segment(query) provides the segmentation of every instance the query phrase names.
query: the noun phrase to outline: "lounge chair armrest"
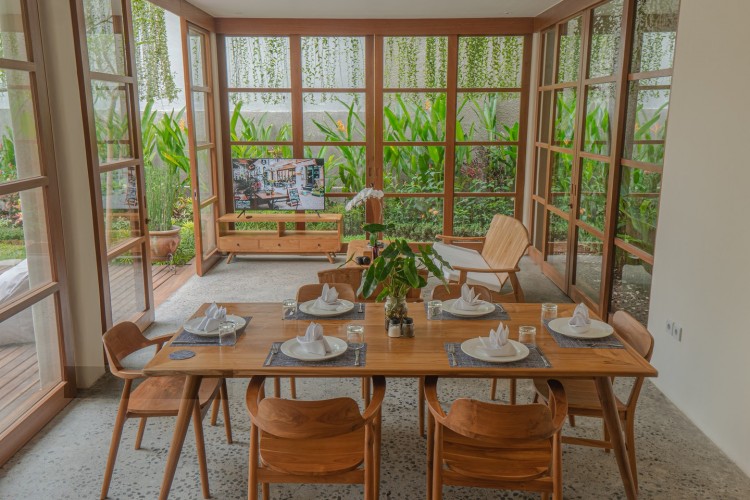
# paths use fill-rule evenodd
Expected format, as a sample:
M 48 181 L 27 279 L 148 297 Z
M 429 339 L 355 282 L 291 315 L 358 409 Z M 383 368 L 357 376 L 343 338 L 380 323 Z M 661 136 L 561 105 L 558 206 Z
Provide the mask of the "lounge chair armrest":
M 486 239 L 486 237 L 466 237 L 456 236 L 442 235 L 442 234 L 436 236 L 437 239 L 442 240 L 449 244 L 450 244 L 454 241 L 477 242 L 484 242 Z
M 111 370 L 114 375 L 120 378 L 128 380 L 133 380 L 145 377 L 144 373 L 140 370 L 134 369 L 125 369 L 117 370 L 112 367 Z
M 380 376 L 376 376 L 372 378 L 373 391 L 370 403 L 364 411 L 362 415 L 364 421 L 370 423 L 378 414 L 381 408 L 385 393 L 386 383 L 385 377 Z
M 461 272 L 494 273 L 511 273 L 520 272 L 520 267 L 510 268 L 475 268 L 460 266 L 453 266 L 454 270 Z

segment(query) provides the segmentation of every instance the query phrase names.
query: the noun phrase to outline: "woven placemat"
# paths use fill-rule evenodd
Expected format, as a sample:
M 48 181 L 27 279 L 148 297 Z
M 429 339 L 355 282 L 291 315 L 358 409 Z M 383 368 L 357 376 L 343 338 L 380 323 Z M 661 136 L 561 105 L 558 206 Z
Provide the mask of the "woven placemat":
M 461 350 L 461 343 L 445 342 L 444 347 L 449 365 L 456 368 L 469 367 L 481 367 L 502 369 L 503 368 L 551 368 L 551 364 L 544 356 L 538 346 L 531 344 L 524 344 L 530 351 L 528 356 L 521 360 L 505 363 L 494 363 L 481 360 L 468 355 Z M 449 345 L 454 345 L 455 366 L 449 351 Z
M 348 349 L 341 355 L 328 360 L 314 361 L 305 361 L 296 359 L 285 355 L 280 349 L 283 342 L 274 342 L 273 346 L 278 347 L 279 351 L 272 358 L 270 364 L 267 364 L 271 355 L 270 348 L 268 354 L 264 361 L 263 366 L 278 367 L 312 366 L 321 367 L 353 367 L 355 360 L 355 351 L 352 349 Z M 361 350 L 360 348 L 359 367 L 364 367 L 366 363 L 367 345 L 366 342 Z
M 171 346 L 219 346 L 219 336 L 206 337 L 193 334 L 183 329 L 181 329 L 171 343 Z M 246 322 L 244 326 L 237 330 L 237 338 L 244 333 L 252 318 L 252 316 L 243 317 Z M 230 347 L 236 344 L 236 342 L 229 344 L 225 344 L 225 346 Z
M 544 323 L 547 330 L 561 348 L 589 348 L 612 349 L 623 349 L 624 347 L 621 341 L 612 334 L 606 337 L 595 339 L 579 339 L 567 336 L 557 332 L 549 327 L 549 320 L 545 320 Z
M 353 309 L 341 314 L 333 316 L 318 316 L 305 313 L 300 310 L 298 305 L 297 311 L 294 316 L 287 318 L 283 318 L 286 320 L 304 320 L 317 321 L 334 319 L 337 320 L 361 320 L 365 319 L 365 313 L 366 307 L 362 306 L 362 311 L 360 312 L 360 303 L 355 303 Z
M 495 311 L 482 316 L 465 317 L 461 316 L 457 316 L 448 312 L 443 309 L 441 315 L 437 317 L 429 319 L 434 320 L 484 320 L 493 319 L 507 321 L 511 319 L 509 315 L 500 304 L 495 304 Z M 424 305 L 426 313 L 427 312 L 428 304 L 426 301 Z

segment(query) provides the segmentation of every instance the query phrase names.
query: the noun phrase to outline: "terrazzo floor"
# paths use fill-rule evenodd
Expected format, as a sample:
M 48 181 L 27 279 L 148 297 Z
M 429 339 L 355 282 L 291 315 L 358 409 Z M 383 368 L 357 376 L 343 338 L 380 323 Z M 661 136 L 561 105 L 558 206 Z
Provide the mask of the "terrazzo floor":
M 107 374 L 91 388 L 84 391 L 0 470 L 0 499 L 98 499 L 105 462 L 122 382 Z M 736 466 L 648 381 L 641 395 L 636 422 L 640 499 L 750 499 L 750 479 Z M 299 284 L 317 281 L 314 273 L 331 265 L 320 259 L 257 259 L 240 259 L 229 265 L 221 264 L 204 278 L 195 277 L 157 310 L 157 321 L 147 334 L 153 336 L 175 330 L 202 302 L 215 300 L 219 302 L 277 300 L 293 295 Z M 381 498 L 417 499 L 425 496 L 425 439 L 418 436 L 416 379 L 389 379 L 384 405 Z M 247 497 L 247 480 L 249 421 L 244 404 L 245 380 L 229 380 L 229 389 L 234 445 L 226 444 L 221 416 L 216 428 L 204 423 L 210 484 L 213 499 L 238 499 Z M 141 451 L 133 450 L 137 421 L 127 421 L 109 496 L 118 499 L 151 499 L 157 497 L 173 427 L 173 418 L 150 419 Z M 598 449 L 564 446 L 564 498 L 569 499 L 604 499 L 625 498 L 614 457 Z M 337 499 L 362 498 L 361 486 L 329 485 L 271 485 L 271 497 L 282 499 Z M 194 439 L 190 429 L 170 494 L 171 499 L 201 499 Z M 358 398 L 358 380 L 298 379 L 298 395 L 311 399 L 345 395 Z M 528 262 L 523 262 L 522 285 L 529 301 L 562 301 L 565 297 Z M 458 396 L 486 399 L 490 389 L 488 380 L 443 380 L 440 387 L 441 399 L 448 403 Z M 525 493 L 449 487 L 444 490 L 445 499 L 539 498 Z M 595 437 L 602 431 L 598 420 L 578 418 L 576 427 L 565 432 Z M 519 381 L 519 401 L 531 401 L 531 387 L 529 381 Z M 625 381 L 618 381 L 615 388 L 621 395 L 628 390 Z M 136 365 L 149 356 L 131 360 Z M 506 385 L 500 382 L 504 399 Z

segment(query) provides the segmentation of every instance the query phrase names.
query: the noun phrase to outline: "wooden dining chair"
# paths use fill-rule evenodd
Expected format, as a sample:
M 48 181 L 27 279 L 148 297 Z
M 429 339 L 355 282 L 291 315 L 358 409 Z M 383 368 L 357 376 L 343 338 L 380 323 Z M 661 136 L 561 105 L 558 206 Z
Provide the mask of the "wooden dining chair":
M 431 292 L 430 300 L 447 300 L 460 297 L 463 284 L 455 283 L 449 283 L 446 285 L 437 285 Z M 418 405 L 419 431 L 421 436 L 424 436 L 424 408 L 425 404 L 424 395 L 424 378 L 420 376 L 419 383 L 419 400 Z M 492 292 L 486 287 L 479 285 L 471 285 L 471 287 L 480 299 L 489 302 L 493 302 Z M 516 404 L 517 396 L 517 388 L 515 379 L 509 379 L 509 400 L 511 404 Z M 490 395 L 492 400 L 496 400 L 497 384 L 497 378 L 492 378 L 491 381 Z
M 437 396 L 437 377 L 431 376 L 425 379 L 425 394 L 430 414 L 428 422 L 427 498 L 442 499 L 442 485 L 452 485 L 542 492 L 544 499 L 551 493 L 555 500 L 562 499 L 562 461 L 560 431 L 565 419 L 567 408 L 565 393 L 559 381 L 548 380 L 549 404 L 505 405 L 466 399 L 456 399 L 447 415 L 443 410 Z
M 606 425 L 596 386 L 592 379 L 566 379 L 562 382 L 568 398 L 570 421 L 571 425 L 575 426 L 574 416 L 594 417 L 602 419 L 603 431 L 603 440 L 588 439 L 568 436 L 562 436 L 563 443 L 603 448 L 607 451 L 613 447 Z M 623 340 L 648 362 L 651 358 L 654 344 L 654 338 L 646 328 L 637 320 L 625 311 L 617 311 L 613 316 L 611 324 Z M 633 380 L 631 389 L 626 402 L 616 399 L 617 410 L 626 436 L 626 444 L 630 466 L 636 488 L 638 488 L 634 433 L 635 412 L 639 395 L 644 381 L 644 377 L 638 377 Z M 537 392 L 535 398 L 547 399 L 547 390 L 542 380 L 534 380 L 535 387 Z
M 269 498 L 269 483 L 339 483 L 364 485 L 364 499 L 378 499 L 381 437 L 381 406 L 385 392 L 385 377 L 377 376 L 372 378 L 373 388 L 371 400 L 362 414 L 352 398 L 340 398 L 316 401 L 289 400 L 276 398 L 264 398 L 264 376 L 253 376 L 249 383 L 246 401 L 251 420 L 248 486 L 250 500 L 258 499 L 258 483 L 262 485 L 263 500 Z
M 318 272 L 318 277 L 319 283 L 346 283 L 350 285 L 356 293 L 358 291 L 361 284 L 363 268 L 359 267 L 338 267 L 340 268 L 329 269 Z M 376 302 L 379 294 L 382 289 L 382 285 L 379 285 L 370 296 L 365 298 L 361 294 L 357 294 L 357 302 Z M 406 298 L 407 302 L 422 302 L 421 289 L 410 289 L 407 293 Z M 426 279 L 428 275 L 426 269 L 417 271 Z
M 125 380 L 116 418 L 101 492 L 102 500 L 107 497 L 125 421 L 130 418 L 140 418 L 134 449 L 140 449 L 147 419 L 152 417 L 177 416 L 181 400 L 185 377 L 146 377 L 140 369 L 125 368 L 122 363 L 123 359 L 139 350 L 155 345 L 158 351 L 172 336 L 171 334 L 151 339 L 146 338 L 140 331 L 137 325 L 131 322 L 120 322 L 103 335 L 104 346 L 112 374 Z M 211 402 L 220 397 L 223 402 L 225 431 L 228 443 L 232 443 L 231 427 L 226 384 L 224 378 L 203 378 L 198 395 L 199 405 L 195 405 L 193 411 L 193 420 L 203 496 L 210 499 L 202 420 Z M 136 388 L 132 389 L 133 380 L 143 379 Z

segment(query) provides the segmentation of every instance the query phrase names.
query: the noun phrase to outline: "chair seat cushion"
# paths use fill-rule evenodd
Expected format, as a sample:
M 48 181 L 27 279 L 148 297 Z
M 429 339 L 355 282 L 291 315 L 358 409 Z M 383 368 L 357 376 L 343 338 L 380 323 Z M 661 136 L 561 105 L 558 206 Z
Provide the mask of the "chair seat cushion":
M 594 381 L 590 379 L 562 379 L 561 382 L 564 388 L 568 404 L 569 413 L 574 413 L 581 411 L 594 414 L 601 413 L 601 405 L 598 397 L 598 393 Z M 546 400 L 548 393 L 548 388 L 546 380 L 540 379 L 534 379 L 534 384 L 538 393 Z M 623 413 L 626 409 L 626 405 L 616 398 L 617 410 Z
M 307 439 L 301 440 L 280 438 L 261 431 L 259 449 L 262 463 L 269 469 L 289 474 L 308 475 L 324 475 L 341 473 L 353 470 L 360 466 L 364 461 L 365 428 L 362 427 L 353 432 L 333 437 L 318 439 Z
M 446 261 L 454 267 L 457 266 L 489 269 L 488 265 L 480 253 L 472 249 L 437 242 L 433 244 L 433 249 Z M 507 273 L 496 274 L 494 273 L 483 273 L 469 272 L 467 275 L 467 283 L 482 285 L 494 291 L 499 292 L 507 279 Z M 444 277 L 448 280 L 456 282 L 459 278 L 459 270 L 443 268 Z
M 185 377 L 149 377 L 144 380 L 131 392 L 128 404 L 128 412 L 144 415 L 164 416 L 177 415 L 182 397 Z M 203 378 L 198 395 L 201 408 L 210 402 L 212 396 L 217 390 L 221 382 L 219 378 Z
M 552 448 L 550 439 L 533 442 L 525 442 L 515 445 L 511 443 L 500 447 L 462 436 L 444 427 L 443 432 L 443 463 L 450 470 L 463 476 L 492 481 L 527 481 L 547 475 L 551 464 L 552 454 Z

